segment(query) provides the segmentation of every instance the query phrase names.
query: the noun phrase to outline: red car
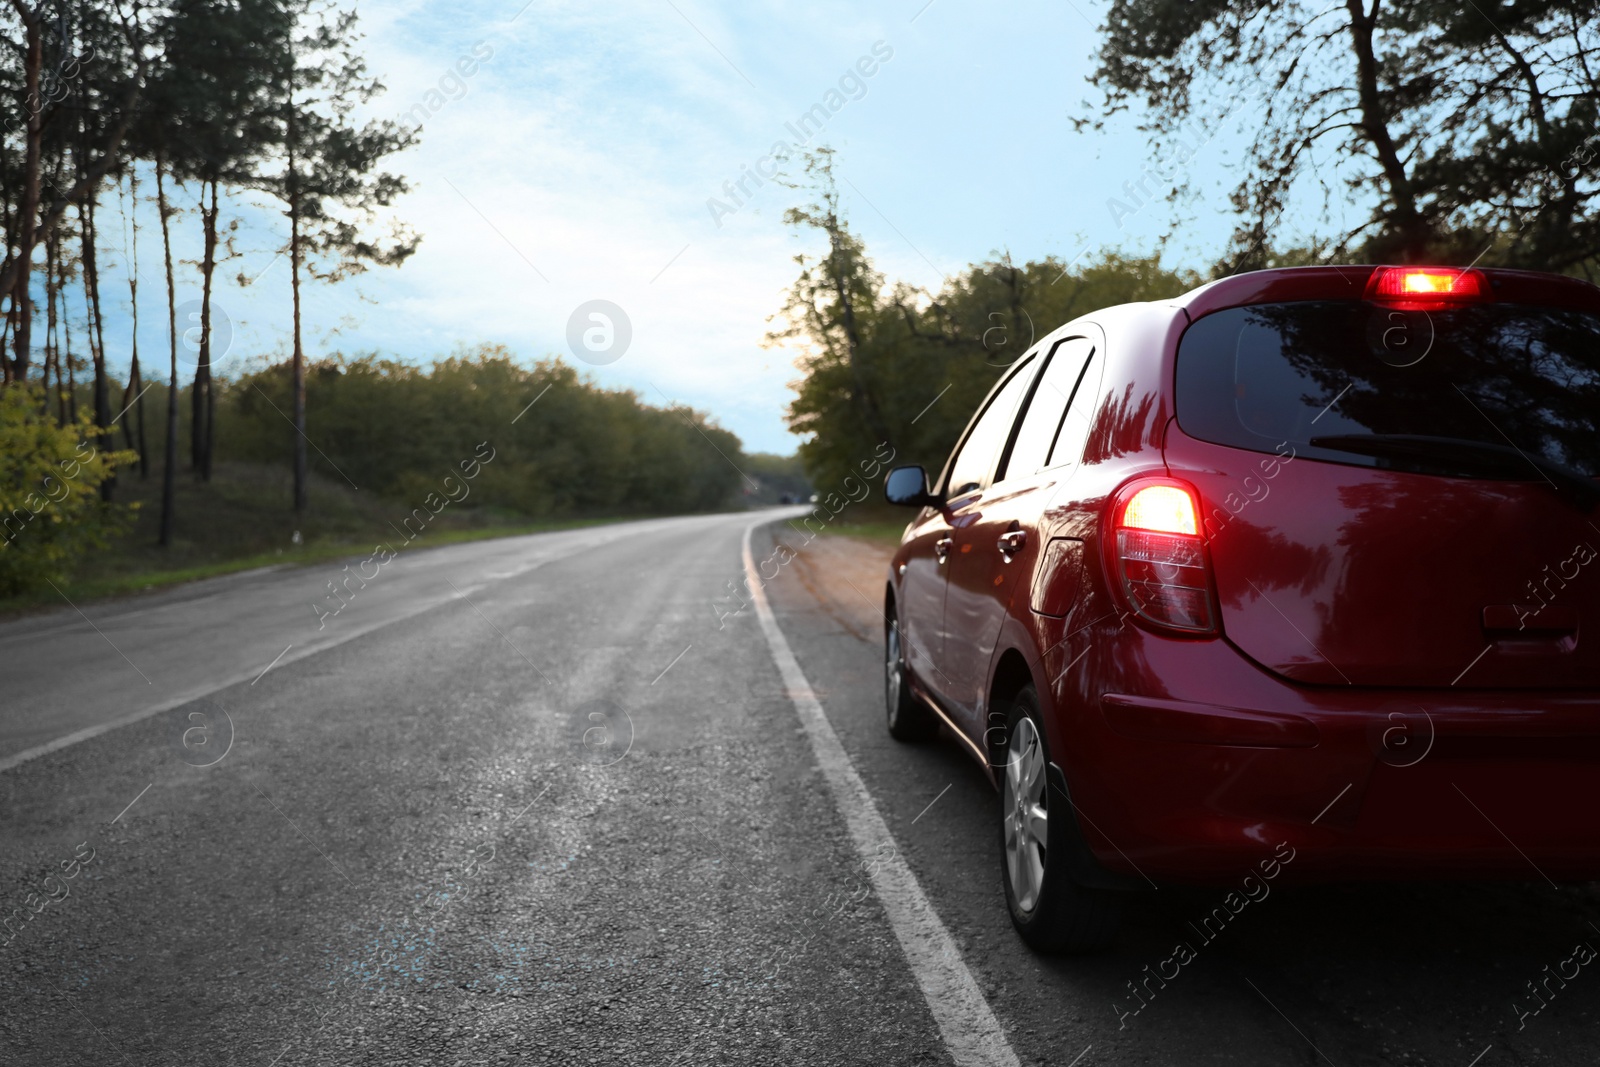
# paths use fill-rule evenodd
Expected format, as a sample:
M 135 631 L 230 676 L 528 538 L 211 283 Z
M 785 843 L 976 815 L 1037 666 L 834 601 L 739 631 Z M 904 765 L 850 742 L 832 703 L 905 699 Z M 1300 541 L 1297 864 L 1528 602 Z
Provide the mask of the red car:
M 1600 649 L 1582 627 L 1600 628 L 1600 289 L 1571 278 L 1507 270 L 1353 266 L 1272 270 L 1217 280 L 1170 302 L 1116 306 L 1073 321 L 1039 342 L 994 387 L 932 487 L 920 466 L 889 473 L 886 498 L 920 508 L 892 561 L 885 594 L 888 727 L 897 739 L 925 738 L 944 724 L 994 776 L 1002 796 L 1002 877 L 1014 923 L 1029 944 L 1052 951 L 1096 947 L 1113 936 L 1119 891 L 1166 882 L 1250 887 L 1250 879 L 1493 878 L 1600 879 Z

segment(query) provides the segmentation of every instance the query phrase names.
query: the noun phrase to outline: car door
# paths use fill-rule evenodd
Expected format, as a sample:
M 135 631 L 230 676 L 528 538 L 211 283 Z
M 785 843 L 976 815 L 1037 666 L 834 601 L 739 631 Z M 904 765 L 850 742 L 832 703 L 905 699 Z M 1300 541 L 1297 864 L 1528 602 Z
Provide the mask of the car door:
M 998 462 L 1012 437 L 1017 415 L 1030 388 L 1040 361 L 1036 353 L 1030 353 L 1002 380 L 971 424 L 947 465 L 939 487 L 945 500 L 940 512 L 942 528 L 933 540 L 943 600 L 933 669 L 918 677 L 953 712 L 959 707 L 959 690 L 950 668 L 951 657 L 967 659 L 965 628 L 951 632 L 948 576 L 965 541 L 962 526 L 981 518 L 984 492 L 991 485 Z
M 910 673 L 930 692 L 939 694 L 938 676 L 950 527 L 943 509 L 925 506 L 912 523 L 909 536 L 901 548 L 897 612 L 901 635 L 901 655 Z
M 965 500 L 952 516 L 953 544 L 945 601 L 945 640 L 943 660 L 951 709 L 967 723 L 978 723 L 985 706 L 988 675 L 1005 614 L 1019 588 L 1026 591 L 1040 545 L 1039 521 L 1045 505 L 1061 478 L 1074 468 L 1060 447 L 1066 411 L 1086 378 L 1096 347 L 1089 336 L 1072 336 L 1058 340 L 1044 358 L 1043 368 L 1027 391 L 1020 414 L 999 457 L 991 484 Z

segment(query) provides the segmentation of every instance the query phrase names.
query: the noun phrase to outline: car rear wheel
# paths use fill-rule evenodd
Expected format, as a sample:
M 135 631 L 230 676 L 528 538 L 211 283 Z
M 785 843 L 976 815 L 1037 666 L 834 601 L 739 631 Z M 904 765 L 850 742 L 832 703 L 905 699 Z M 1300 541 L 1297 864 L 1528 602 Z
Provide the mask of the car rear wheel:
M 886 625 L 885 656 L 886 686 L 885 690 L 888 732 L 895 738 L 902 741 L 915 741 L 928 739 L 936 733 L 938 725 L 932 714 L 911 692 L 904 660 L 901 635 L 897 616 L 891 608 Z
M 1083 888 L 1073 881 L 1067 871 L 1069 849 L 1083 847 L 1075 830 L 1071 806 L 1066 797 L 1050 788 L 1050 754 L 1040 725 L 1037 693 L 1030 685 L 1017 695 L 1009 716 L 1002 764 L 1001 821 L 1002 881 L 1014 925 L 1028 946 L 1042 952 L 1080 952 L 1105 947 L 1115 936 L 1121 910 L 1110 893 Z M 1051 825 L 1056 824 L 1057 847 L 1051 848 Z

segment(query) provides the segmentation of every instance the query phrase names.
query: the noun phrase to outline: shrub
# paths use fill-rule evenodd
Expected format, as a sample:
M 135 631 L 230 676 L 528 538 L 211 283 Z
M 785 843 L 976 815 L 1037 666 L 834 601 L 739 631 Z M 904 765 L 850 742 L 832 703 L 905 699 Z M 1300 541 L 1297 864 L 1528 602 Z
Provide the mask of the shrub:
M 40 387 L 13 384 L 0 388 L 0 595 L 11 595 L 65 580 L 76 561 L 89 551 L 105 546 L 110 537 L 128 527 L 133 505 L 108 505 L 99 499 L 100 487 L 117 467 L 135 460 L 134 452 L 100 452 L 95 443 L 95 428 L 87 412 L 77 422 L 60 425 L 45 410 Z

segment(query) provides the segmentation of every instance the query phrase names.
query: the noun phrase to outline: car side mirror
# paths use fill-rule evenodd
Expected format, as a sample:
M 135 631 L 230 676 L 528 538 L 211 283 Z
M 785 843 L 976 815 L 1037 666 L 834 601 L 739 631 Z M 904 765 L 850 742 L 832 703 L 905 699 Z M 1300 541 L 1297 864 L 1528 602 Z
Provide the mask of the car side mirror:
M 920 465 L 895 467 L 887 475 L 884 488 L 885 498 L 890 504 L 913 507 L 938 506 L 940 502 L 939 498 L 929 490 L 926 471 Z

